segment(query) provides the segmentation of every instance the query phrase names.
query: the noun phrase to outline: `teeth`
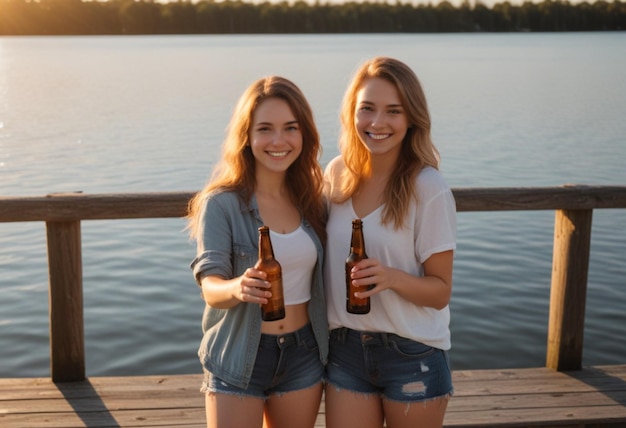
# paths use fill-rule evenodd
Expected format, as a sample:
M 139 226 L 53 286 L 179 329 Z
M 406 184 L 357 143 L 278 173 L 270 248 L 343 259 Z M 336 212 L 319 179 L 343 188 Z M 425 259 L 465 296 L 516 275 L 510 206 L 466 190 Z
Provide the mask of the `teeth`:
M 275 157 L 279 157 L 286 156 L 288 153 L 288 151 L 285 151 L 281 152 L 267 152 L 270 156 Z
M 376 134 L 368 133 L 369 137 L 375 140 L 381 140 L 390 136 L 390 134 Z

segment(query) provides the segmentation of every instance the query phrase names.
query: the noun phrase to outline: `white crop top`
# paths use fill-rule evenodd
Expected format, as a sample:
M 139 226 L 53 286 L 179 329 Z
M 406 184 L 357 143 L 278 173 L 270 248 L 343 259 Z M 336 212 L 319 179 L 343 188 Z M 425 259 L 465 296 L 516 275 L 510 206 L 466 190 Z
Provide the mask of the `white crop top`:
M 315 246 L 309 235 L 299 226 L 295 231 L 285 234 L 281 234 L 270 230 L 270 235 L 275 258 L 280 263 L 282 268 L 284 301 L 285 305 L 293 305 L 303 303 L 309 301 L 311 297 L 311 287 L 313 270 L 317 261 L 317 255 Z

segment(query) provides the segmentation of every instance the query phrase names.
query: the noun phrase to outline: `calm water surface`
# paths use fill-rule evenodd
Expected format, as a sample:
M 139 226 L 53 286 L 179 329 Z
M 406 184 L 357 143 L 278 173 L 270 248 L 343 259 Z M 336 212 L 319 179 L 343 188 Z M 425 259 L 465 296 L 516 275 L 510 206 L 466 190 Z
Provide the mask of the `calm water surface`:
M 314 108 L 324 147 L 323 165 L 337 154 L 338 109 L 344 89 L 356 65 L 375 54 L 393 56 L 408 62 L 418 73 L 429 99 L 435 141 L 443 155 L 442 170 L 452 187 L 553 186 L 568 183 L 626 185 L 626 33 L 573 33 L 559 34 L 227 36 L 0 38 L 0 196 L 37 195 L 67 191 L 94 193 L 199 190 L 218 155 L 226 124 L 237 97 L 250 82 L 265 74 L 279 74 L 294 80 L 304 90 Z M 187 268 L 195 250 L 184 234 L 182 219 L 84 221 L 82 227 L 87 375 L 198 373 L 196 350 L 199 342 L 202 300 Z M 453 362 L 454 369 L 541 366 L 545 361 L 554 212 L 532 212 L 460 213 L 452 308 Z M 47 267 L 44 225 L 39 223 L 0 224 L 0 376 L 49 376 Z M 583 364 L 624 363 L 626 345 L 626 210 L 594 211 Z

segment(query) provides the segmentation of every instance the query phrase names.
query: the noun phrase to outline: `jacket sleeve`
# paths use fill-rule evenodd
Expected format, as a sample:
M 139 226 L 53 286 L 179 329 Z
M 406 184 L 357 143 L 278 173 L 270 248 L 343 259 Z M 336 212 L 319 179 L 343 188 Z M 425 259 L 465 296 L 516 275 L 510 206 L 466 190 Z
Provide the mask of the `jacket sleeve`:
M 226 279 L 233 277 L 233 273 L 232 260 L 231 256 L 233 252 L 232 243 L 232 228 L 230 218 L 227 211 L 222 205 L 219 198 L 211 196 L 206 201 L 200 214 L 199 225 L 199 232 L 197 242 L 197 251 L 196 256 L 190 265 L 197 284 L 200 285 L 201 278 L 208 275 L 216 275 Z

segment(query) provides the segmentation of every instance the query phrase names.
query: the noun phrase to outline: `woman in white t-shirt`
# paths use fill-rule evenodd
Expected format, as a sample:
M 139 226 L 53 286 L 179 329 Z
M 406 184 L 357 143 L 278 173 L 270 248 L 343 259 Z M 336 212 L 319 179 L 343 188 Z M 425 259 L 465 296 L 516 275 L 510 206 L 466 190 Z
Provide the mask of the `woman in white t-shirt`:
M 441 428 L 449 398 L 454 394 L 447 351 L 450 347 L 449 307 L 452 285 L 453 257 L 456 246 L 456 206 L 451 190 L 438 170 L 439 154 L 431 139 L 431 124 L 425 96 L 416 74 L 405 64 L 392 58 L 378 57 L 363 64 L 357 71 L 345 94 L 341 112 L 342 130 L 340 141 L 341 155 L 330 162 L 325 171 L 326 192 L 330 202 L 324 274 L 330 333 L 330 352 L 327 367 L 326 407 L 327 427 L 334 428 L 402 427 Z M 374 286 L 370 290 L 355 294 L 360 298 L 371 297 L 371 311 L 364 315 L 349 314 L 346 309 L 346 282 L 345 261 L 350 249 L 351 221 L 356 218 L 362 219 L 367 258 L 356 265 L 349 275 L 356 286 Z

